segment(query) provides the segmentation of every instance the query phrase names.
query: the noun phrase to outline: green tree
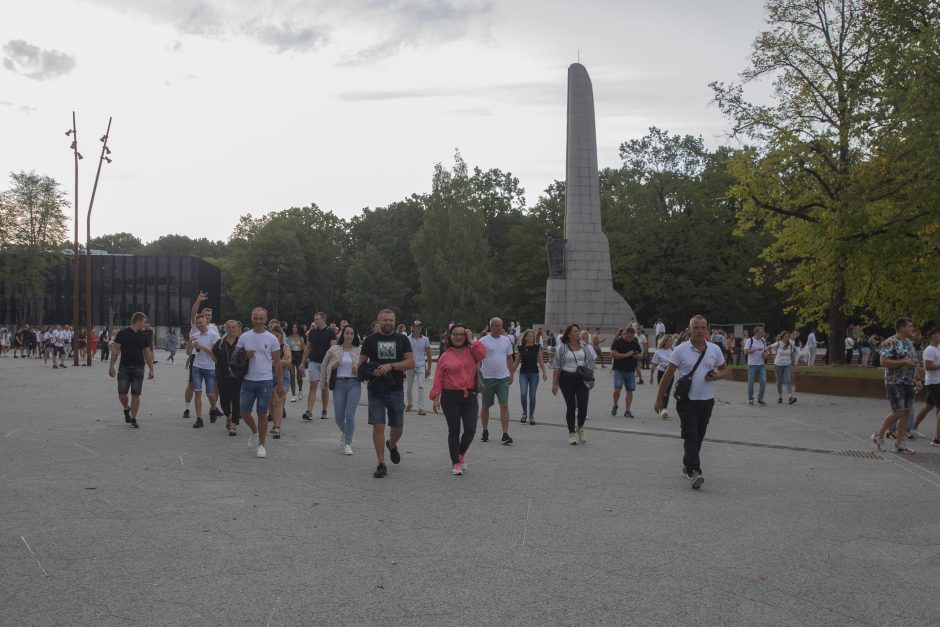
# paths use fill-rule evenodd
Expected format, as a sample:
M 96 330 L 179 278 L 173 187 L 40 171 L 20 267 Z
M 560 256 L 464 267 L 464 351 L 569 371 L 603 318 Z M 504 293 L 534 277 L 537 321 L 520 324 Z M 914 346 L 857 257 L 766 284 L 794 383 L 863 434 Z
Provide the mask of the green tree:
M 51 266 L 62 260 L 58 250 L 66 238 L 66 216 L 63 208 L 70 206 L 56 179 L 33 172 L 10 173 L 11 187 L 0 193 L 0 236 L 0 249 L 5 254 L 0 268 L 0 286 L 5 297 L 8 317 L 21 323 L 28 322 L 43 322 L 45 288 Z M 12 302 L 16 302 L 16 310 L 12 311 Z
M 868 270 L 881 264 L 883 277 L 894 284 L 909 271 L 910 256 L 872 259 L 869 255 L 898 239 L 913 244 L 909 234 L 921 232 L 931 223 L 931 210 L 901 202 L 904 188 L 914 183 L 921 170 L 909 168 L 910 148 L 898 138 L 893 108 L 886 106 L 885 65 L 879 68 L 882 41 L 873 36 L 872 20 L 877 3 L 860 0 L 770 0 L 767 4 L 769 29 L 759 35 L 741 83 L 712 83 L 717 105 L 733 121 L 733 134 L 750 138 L 757 146 L 739 153 L 729 166 L 737 181 L 733 192 L 742 202 L 739 224 L 741 230 L 761 229 L 773 238 L 761 255 L 762 265 L 754 269 L 757 280 L 774 280 L 802 321 L 823 320 L 834 343 L 844 335 L 848 314 L 861 310 L 884 312 L 885 295 Z M 765 79 L 773 79 L 775 105 L 758 106 L 745 99 L 742 84 Z M 836 363 L 842 360 L 841 350 L 830 353 Z
M 118 232 L 120 233 L 106 234 L 91 239 L 91 248 L 94 250 L 102 250 L 111 254 L 140 254 L 144 246 L 141 240 L 133 234 L 126 232 Z
M 218 259 L 227 255 L 227 247 L 224 241 L 212 241 L 205 237 L 196 239 L 191 238 L 185 235 L 173 234 L 168 234 L 148 243 L 140 254 L 183 256 L 193 255 L 198 257 Z

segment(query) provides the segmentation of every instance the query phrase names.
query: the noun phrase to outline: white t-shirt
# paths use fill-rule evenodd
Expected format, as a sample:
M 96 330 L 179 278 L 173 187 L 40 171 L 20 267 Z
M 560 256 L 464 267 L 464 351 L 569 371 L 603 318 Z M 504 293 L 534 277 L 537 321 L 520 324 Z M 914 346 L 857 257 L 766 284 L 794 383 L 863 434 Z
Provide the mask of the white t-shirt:
M 714 398 L 713 383 L 705 379 L 706 374 L 725 363 L 722 351 L 718 346 L 710 342 L 705 342 L 706 354 L 693 375 L 691 389 L 689 395 L 689 400 L 709 400 Z M 685 341 L 674 349 L 668 362 L 677 366 L 675 377 L 680 378 L 692 371 L 701 353 L 695 349 L 691 341 Z
M 660 322 L 657 322 L 655 326 L 655 334 L 658 336 L 665 333 L 665 327 L 664 323 Z
M 935 365 L 940 365 L 940 348 L 928 345 L 923 352 L 923 362 L 930 361 Z M 940 384 L 940 370 L 934 370 L 932 371 L 926 371 L 925 378 L 925 385 L 931 385 Z
M 52 332 L 52 338 L 55 346 L 61 347 L 64 346 L 65 338 L 65 331 L 57 329 Z
M 478 340 L 486 346 L 486 355 L 481 364 L 481 370 L 484 379 L 499 379 L 508 378 L 510 375 L 507 363 L 507 357 L 513 356 L 513 344 L 509 337 L 502 335 L 497 338 L 489 334 Z
M 422 335 L 416 339 L 412 334 L 408 334 L 407 336 L 411 345 L 415 363 L 415 368 L 423 368 L 426 364 L 426 356 L 425 349 L 430 347 L 430 342 L 427 336 Z
M 217 334 L 213 334 L 213 328 L 209 327 L 206 333 L 201 333 L 197 330 L 196 334 L 190 336 L 191 340 L 211 349 L 212 347 L 219 338 Z M 215 370 L 215 363 L 209 353 L 201 350 L 196 350 L 193 366 L 204 369 Z
M 258 333 L 252 329 L 242 334 L 238 339 L 237 346 L 243 348 L 247 351 L 255 351 L 254 356 L 250 359 L 248 372 L 245 377 L 246 380 L 255 381 L 271 380 L 273 363 L 272 354 L 280 349 L 278 340 L 272 333 L 265 331 Z
M 851 337 L 846 337 L 844 346 L 846 351 L 854 348 L 855 344 L 854 339 Z
M 576 372 L 577 368 L 586 364 L 586 359 L 585 350 L 580 349 L 576 351 L 565 351 L 562 363 L 561 370 L 567 372 L 572 373 Z
M 353 378 L 352 365 L 353 364 L 352 353 L 343 350 L 336 373 L 337 378 Z
M 656 364 L 659 371 L 665 371 L 668 365 L 669 359 L 671 357 L 673 350 L 672 348 L 658 348 L 655 352 L 651 359 L 651 364 Z
M 805 347 L 809 349 L 817 347 L 817 340 L 814 332 L 810 332 L 807 338 L 806 342 Z
M 764 352 L 766 348 L 766 342 L 762 339 L 749 338 L 744 345 L 745 350 L 760 347 L 761 350 L 748 354 L 747 359 L 749 365 L 764 365 L 765 363 Z
M 775 342 L 772 346 L 775 352 L 774 357 L 774 366 L 783 366 L 792 365 L 792 352 L 794 349 L 794 345 L 789 340 Z

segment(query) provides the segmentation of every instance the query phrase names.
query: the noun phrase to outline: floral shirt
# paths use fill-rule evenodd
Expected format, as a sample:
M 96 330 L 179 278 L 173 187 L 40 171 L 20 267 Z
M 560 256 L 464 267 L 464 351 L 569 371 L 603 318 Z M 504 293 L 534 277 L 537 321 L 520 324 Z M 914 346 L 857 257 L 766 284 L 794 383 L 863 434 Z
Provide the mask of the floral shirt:
M 913 345 L 910 339 L 901 339 L 896 336 L 892 336 L 883 342 L 880 352 L 882 358 L 895 359 L 899 360 L 908 358 L 915 359 L 915 354 Z M 915 380 L 916 368 L 907 368 L 902 366 L 894 368 L 885 368 L 885 385 L 903 384 L 912 386 L 915 385 Z

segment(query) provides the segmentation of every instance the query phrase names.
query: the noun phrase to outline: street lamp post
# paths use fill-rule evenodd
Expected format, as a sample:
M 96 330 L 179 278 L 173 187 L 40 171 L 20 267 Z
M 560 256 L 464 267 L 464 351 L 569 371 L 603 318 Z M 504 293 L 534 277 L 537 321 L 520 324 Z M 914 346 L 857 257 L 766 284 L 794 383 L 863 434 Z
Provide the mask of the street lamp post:
M 74 165 L 74 194 L 75 198 L 74 205 L 74 223 L 73 258 L 72 267 L 72 327 L 73 331 L 72 336 L 73 365 L 78 367 L 79 361 L 77 346 L 77 331 L 79 327 L 79 275 L 79 261 L 78 222 L 79 218 L 78 209 L 78 161 L 83 158 L 78 149 L 76 115 L 74 110 L 72 116 L 72 128 L 66 132 L 66 136 L 71 136 L 73 140 L 70 147 L 73 151 Z
M 112 121 L 110 116 L 106 132 L 100 139 L 102 146 L 100 157 L 86 218 L 86 275 L 85 279 L 86 293 L 86 325 L 87 365 L 92 366 L 92 356 L 90 348 L 90 340 L 93 329 L 93 309 L 91 267 L 91 216 L 97 188 L 103 163 L 106 161 L 110 164 L 112 160 L 109 156 L 111 152 L 107 145 Z

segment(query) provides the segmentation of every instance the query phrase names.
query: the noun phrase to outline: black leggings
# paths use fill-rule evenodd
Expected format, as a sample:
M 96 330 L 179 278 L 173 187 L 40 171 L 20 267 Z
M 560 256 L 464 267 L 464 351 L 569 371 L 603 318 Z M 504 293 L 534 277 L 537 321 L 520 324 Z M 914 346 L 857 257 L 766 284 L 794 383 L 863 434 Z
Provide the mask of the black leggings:
M 583 380 L 574 374 L 561 370 L 559 377 L 559 385 L 566 404 L 566 419 L 569 433 L 574 433 L 576 429 L 575 419 L 577 410 L 577 428 L 583 427 L 586 419 L 589 391 Z
M 441 391 L 441 405 L 448 427 L 448 445 L 452 464 L 459 464 L 459 456 L 466 453 L 475 435 L 478 416 L 478 399 L 474 392 L 465 397 L 462 390 L 445 390 Z M 463 434 L 461 435 L 461 423 L 463 427 Z
M 217 383 L 220 396 L 220 409 L 225 416 L 232 419 L 233 424 L 239 424 L 240 408 L 240 395 L 242 380 L 230 377 L 224 371 L 221 373 L 217 373 Z
M 673 385 L 675 379 L 674 375 L 673 378 L 670 382 L 666 390 L 662 399 L 662 404 L 663 410 L 667 408 Z M 665 372 L 666 371 L 661 370 L 657 370 L 657 383 L 661 382 L 661 380 Z

